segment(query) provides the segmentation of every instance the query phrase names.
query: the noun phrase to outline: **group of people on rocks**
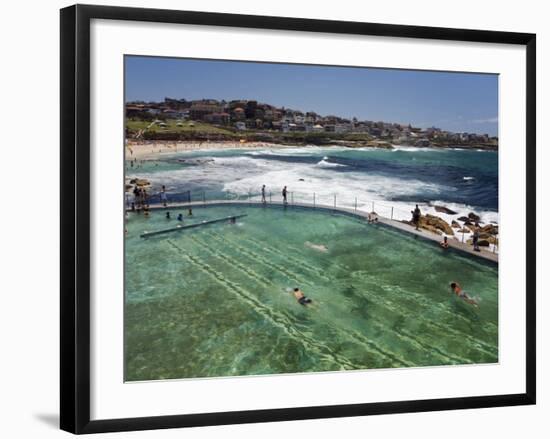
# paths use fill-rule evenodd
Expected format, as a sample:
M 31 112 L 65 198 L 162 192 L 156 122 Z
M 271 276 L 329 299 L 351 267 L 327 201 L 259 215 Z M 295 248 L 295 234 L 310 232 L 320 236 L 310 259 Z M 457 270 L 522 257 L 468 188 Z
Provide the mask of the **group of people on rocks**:
M 477 252 L 481 252 L 479 244 L 480 235 L 479 231 L 480 225 L 476 220 L 472 236 L 472 242 L 473 250 Z M 417 203 L 415 210 L 411 211 L 412 215 L 412 222 L 415 226 L 415 230 L 419 230 L 421 214 L 421 211 Z M 440 246 L 445 249 L 449 248 L 449 244 L 447 236 L 444 236 L 443 241 L 440 242 Z

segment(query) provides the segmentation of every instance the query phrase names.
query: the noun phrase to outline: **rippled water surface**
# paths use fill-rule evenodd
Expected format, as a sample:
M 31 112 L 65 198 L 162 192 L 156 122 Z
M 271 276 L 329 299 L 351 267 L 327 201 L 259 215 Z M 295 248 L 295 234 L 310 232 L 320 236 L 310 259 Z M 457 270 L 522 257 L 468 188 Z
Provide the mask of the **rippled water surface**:
M 155 212 L 148 218 L 132 213 L 127 221 L 125 311 L 125 372 L 128 381 L 178 378 L 207 377 L 481 363 L 498 362 L 498 312 L 497 267 L 451 251 L 445 252 L 434 244 L 380 225 L 369 225 L 352 218 L 311 211 L 233 207 L 195 208 L 193 218 L 184 217 L 187 224 L 238 214 L 248 214 L 233 225 L 225 222 L 143 239 L 141 233 L 175 226 L 178 221 L 165 219 L 163 211 Z M 451 295 L 448 285 L 453 280 L 460 282 L 469 293 L 481 299 L 477 310 Z M 305 307 L 298 304 L 289 291 L 298 286 L 313 300 L 313 305 Z M 176 209 L 170 211 L 173 219 L 179 213 Z M 321 251 L 318 245 L 326 246 L 327 251 Z

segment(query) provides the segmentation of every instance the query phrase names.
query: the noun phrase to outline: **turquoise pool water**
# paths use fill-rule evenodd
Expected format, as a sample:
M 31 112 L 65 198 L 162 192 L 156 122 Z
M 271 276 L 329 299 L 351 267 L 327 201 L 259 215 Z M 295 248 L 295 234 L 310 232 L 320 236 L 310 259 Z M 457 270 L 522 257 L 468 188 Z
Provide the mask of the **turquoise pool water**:
M 312 211 L 272 208 L 220 207 L 194 208 L 192 218 L 184 217 L 187 224 L 238 214 L 248 214 L 235 224 L 223 223 L 142 239 L 140 233 L 176 226 L 176 215 L 186 210 L 170 209 L 172 220 L 166 220 L 164 211 L 153 212 L 150 218 L 131 213 L 127 221 L 125 295 L 125 373 L 126 381 L 347 370 L 381 368 L 490 363 L 498 362 L 498 268 L 453 251 L 444 251 L 436 245 L 381 225 L 370 225 L 353 218 Z M 466 291 L 480 298 L 480 307 L 476 309 L 451 295 L 448 285 L 452 280 L 460 282 Z M 305 308 L 298 304 L 288 290 L 299 286 L 315 303 Z M 320 251 L 317 245 L 325 245 L 328 251 Z

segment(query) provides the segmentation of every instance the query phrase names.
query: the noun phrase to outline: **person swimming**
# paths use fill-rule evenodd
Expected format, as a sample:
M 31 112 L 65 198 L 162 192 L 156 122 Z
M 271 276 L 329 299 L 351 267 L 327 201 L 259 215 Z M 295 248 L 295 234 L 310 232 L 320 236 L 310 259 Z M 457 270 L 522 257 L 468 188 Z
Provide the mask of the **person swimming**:
M 447 249 L 449 246 L 448 239 L 446 235 L 441 243 L 440 241 L 440 246 L 445 249 Z
M 294 288 L 293 293 L 299 304 L 300 304 L 304 306 L 312 303 L 312 300 L 304 295 L 304 293 L 298 288 Z
M 461 287 L 457 282 L 452 282 L 450 285 L 451 289 L 454 294 L 468 303 L 469 303 L 477 307 L 478 306 L 478 302 L 473 298 L 468 295 Z
M 168 219 L 171 219 L 170 213 L 171 212 L 167 211 L 165 216 L 167 220 Z
M 308 241 L 307 240 L 304 244 L 308 247 L 315 250 L 322 252 L 328 252 L 328 247 L 323 244 L 315 244 Z
M 180 214 L 178 214 L 177 219 L 179 221 L 183 221 L 183 216 L 180 212 Z

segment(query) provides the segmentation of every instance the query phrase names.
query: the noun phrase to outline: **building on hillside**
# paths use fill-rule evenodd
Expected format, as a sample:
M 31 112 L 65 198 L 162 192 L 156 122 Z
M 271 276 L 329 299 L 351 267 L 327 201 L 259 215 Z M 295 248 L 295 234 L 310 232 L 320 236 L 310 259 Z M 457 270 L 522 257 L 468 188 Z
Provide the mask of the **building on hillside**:
M 230 120 L 230 115 L 227 113 L 221 112 L 219 113 L 214 113 L 208 114 L 204 117 L 204 121 L 205 121 L 212 124 L 221 125 L 225 125 L 229 124 Z
M 218 104 L 204 103 L 194 103 L 189 110 L 189 117 L 194 120 L 204 120 L 205 116 L 213 113 L 217 113 L 221 112 L 221 108 Z
M 245 114 L 247 119 L 253 119 L 255 116 L 258 104 L 257 101 L 251 100 L 247 102 L 245 109 Z
M 241 107 L 237 107 L 233 109 L 231 113 L 232 119 L 236 121 L 242 121 L 246 119 L 245 110 Z
M 130 118 L 142 115 L 147 112 L 147 108 L 146 110 L 143 105 L 126 105 L 125 109 L 126 111 L 126 117 Z
M 341 133 L 339 134 L 351 132 L 353 128 L 351 123 L 342 123 L 334 125 L 334 132 L 337 133 Z

